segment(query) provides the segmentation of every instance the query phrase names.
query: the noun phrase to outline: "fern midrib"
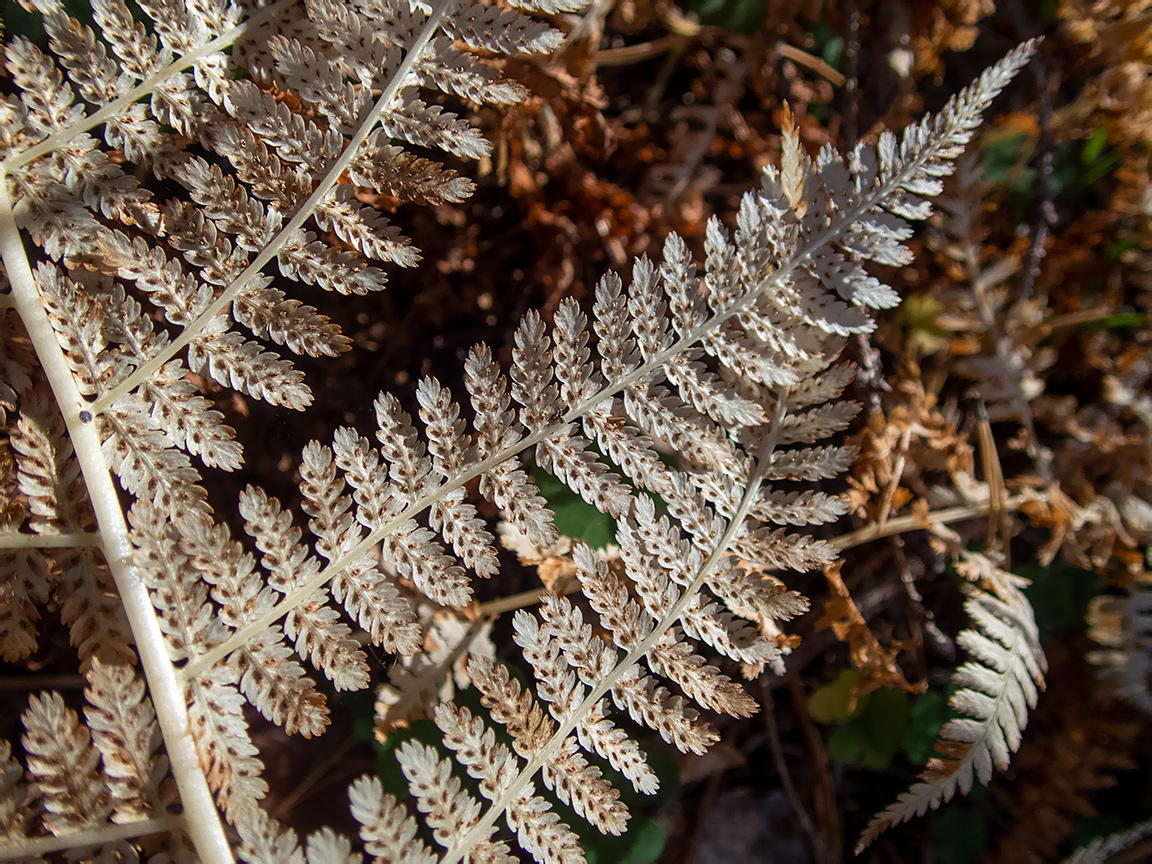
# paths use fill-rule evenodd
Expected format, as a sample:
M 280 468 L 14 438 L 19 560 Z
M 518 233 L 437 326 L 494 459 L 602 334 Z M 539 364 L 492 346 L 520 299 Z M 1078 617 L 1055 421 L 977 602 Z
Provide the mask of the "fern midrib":
M 17 169 L 65 145 L 79 135 L 125 112 L 129 105 L 146 96 L 170 77 L 187 69 L 205 57 L 229 47 L 242 37 L 251 28 L 261 24 L 281 11 L 295 4 L 295 0 L 278 0 L 271 5 L 261 9 L 246 19 L 242 23 L 209 42 L 191 51 L 149 76 L 131 90 L 84 118 L 50 135 L 39 143 L 6 158 L 0 165 L 0 170 L 10 175 Z
M 33 838 L 20 838 L 18 843 L 0 848 L 0 861 L 20 859 L 89 846 L 103 846 L 121 841 L 160 833 L 177 831 L 186 827 L 183 817 L 172 815 L 165 815 L 148 819 L 84 829 L 64 834 Z
M 178 353 L 186 348 L 233 300 L 254 275 L 259 273 L 311 216 L 357 155 L 361 145 L 373 130 L 393 99 L 405 85 L 406 79 L 456 0 L 437 0 L 437 4 L 422 26 L 421 30 L 378 99 L 364 118 L 344 149 L 334 160 L 313 192 L 291 218 L 251 262 L 196 319 L 163 349 L 136 369 L 122 382 L 93 402 L 93 411 L 103 412 L 121 396 L 135 389 Z
M 499 798 L 493 800 L 488 810 L 446 855 L 440 864 L 454 864 L 462 859 L 475 845 L 488 837 L 489 829 L 536 774 L 559 750 L 565 740 L 586 714 L 594 708 L 626 671 L 642 659 L 680 618 L 689 605 L 696 599 L 705 581 L 725 554 L 743 525 L 772 461 L 785 415 L 788 393 L 786 389 L 778 392 L 776 412 L 741 500 L 731 520 L 707 559 L 679 599 L 654 626 L 651 633 L 624 656 L 606 676 L 592 689 L 567 719 L 559 723 L 548 743 L 534 755 Z
M 15 531 L 0 531 L 0 549 L 77 548 L 100 545 L 99 535 L 92 532 L 72 532 L 53 534 L 28 534 Z
M 325 567 L 314 577 L 245 627 L 180 670 L 186 680 L 202 673 L 296 607 L 358 558 L 366 554 L 401 523 L 415 517 L 437 500 L 533 446 L 556 435 L 597 405 L 628 387 L 646 380 L 674 357 L 694 346 L 707 334 L 731 318 L 747 310 L 769 290 L 783 285 L 797 269 L 828 243 L 844 233 L 854 222 L 901 186 L 936 152 L 936 147 L 927 147 L 920 156 L 906 165 L 844 216 L 811 238 L 807 246 L 774 271 L 759 287 L 748 292 L 734 303 L 714 315 L 628 374 L 605 385 L 595 394 L 578 403 L 557 422 L 535 433 L 530 434 L 499 452 L 479 460 L 466 470 L 415 500 L 399 514 L 371 531 L 345 554 Z
M 16 307 L 59 408 L 78 461 L 97 522 L 102 551 L 115 582 L 132 631 L 183 806 L 186 829 L 201 856 L 210 861 L 232 862 L 231 850 L 200 763 L 188 723 L 183 687 L 169 658 L 149 592 L 130 560 L 133 552 L 122 506 L 103 452 L 94 419 L 80 420 L 85 404 L 40 297 L 13 210 L 5 172 L 0 169 L 0 251 Z

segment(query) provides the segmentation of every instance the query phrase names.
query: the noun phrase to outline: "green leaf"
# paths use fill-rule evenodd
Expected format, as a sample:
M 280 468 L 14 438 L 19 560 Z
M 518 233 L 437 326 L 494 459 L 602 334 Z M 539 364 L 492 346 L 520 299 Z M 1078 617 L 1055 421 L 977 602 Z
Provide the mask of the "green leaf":
M 595 760 L 607 778 L 621 793 L 621 798 L 633 815 L 624 834 L 618 837 L 603 834 L 573 814 L 571 824 L 579 836 L 588 864 L 650 864 L 658 858 L 666 845 L 667 837 L 663 824 L 641 814 L 655 809 L 661 802 L 675 797 L 679 784 L 679 770 L 676 758 L 666 750 L 656 748 L 647 752 L 648 763 L 657 776 L 659 783 L 659 791 L 650 796 L 635 792 L 629 781 L 605 763 Z M 561 805 L 556 808 L 558 812 L 566 813 L 567 809 Z
M 428 719 L 415 720 L 408 728 L 392 732 L 385 743 L 377 747 L 377 773 L 385 790 L 400 800 L 410 797 L 410 793 L 407 781 L 394 753 L 405 741 L 414 740 L 436 748 L 442 743 L 442 735 L 433 721 Z
M 938 318 L 945 310 L 945 306 L 937 299 L 925 293 L 908 297 L 901 305 L 897 314 L 897 321 L 907 332 L 909 341 L 925 354 L 931 355 L 947 347 L 952 332 L 938 325 Z
M 593 548 L 604 548 L 615 540 L 615 520 L 586 502 L 557 478 L 538 467 L 533 467 L 534 480 L 549 507 L 555 514 L 556 528 L 562 535 L 582 540 Z
M 1140 248 L 1140 244 L 1129 237 L 1125 237 L 1113 241 L 1108 247 L 1106 252 L 1106 256 L 1109 261 L 1117 262 L 1121 261 L 1124 255 L 1129 251 Z M 1139 314 L 1137 313 L 1127 313 L 1130 314 Z
M 821 53 L 822 59 L 831 67 L 837 69 L 843 52 L 844 42 L 843 38 L 839 36 L 834 36 L 826 42 Z
M 864 712 L 856 722 L 862 722 L 868 731 L 872 754 L 882 761 L 881 767 L 887 767 L 891 762 L 893 757 L 902 750 L 911 710 L 911 701 L 908 693 L 896 688 L 883 688 L 873 692 Z
M 1147 314 L 1136 312 L 1123 312 L 1113 314 L 1089 323 L 1086 328 L 1091 332 L 1102 330 L 1109 330 L 1140 327 L 1144 325 L 1148 319 Z
M 1100 129 L 1087 139 L 1081 152 L 1081 164 L 1086 167 L 1101 156 L 1107 143 L 1107 129 Z
M 843 669 L 834 681 L 817 689 L 810 697 L 808 707 L 810 715 L 818 722 L 825 724 L 843 723 L 862 710 L 868 698 L 859 699 L 853 708 L 850 703 L 853 689 L 861 677 L 856 669 Z
M 910 712 L 910 699 L 904 691 L 893 688 L 882 688 L 871 693 L 866 701 L 861 699 L 862 708 L 851 718 L 835 729 L 830 735 L 826 746 L 830 757 L 846 764 L 862 763 L 877 770 L 889 767 L 895 755 L 903 749 Z
M 1046 641 L 1056 632 L 1073 628 L 1082 628 L 1089 601 L 1102 590 L 1102 582 L 1095 573 L 1077 568 L 1062 562 L 1057 562 L 1049 567 L 1022 564 L 1015 567 L 1017 574 L 1032 581 L 1024 593 L 1033 608 L 1042 641 Z
M 863 728 L 856 724 L 846 723 L 834 729 L 829 736 L 825 745 L 828 756 L 835 761 L 850 765 L 866 762 L 865 755 L 869 749 L 867 734 Z
M 765 14 L 764 0 L 693 0 L 691 8 L 696 14 L 702 24 L 721 27 L 747 35 L 753 35 L 764 22 Z
M 983 180 L 993 186 L 1007 186 L 1011 189 L 1017 189 L 1030 184 L 1033 173 L 1025 166 L 1030 153 L 1028 136 L 1021 132 L 998 131 L 984 136 L 978 160 L 981 167 Z
M 983 860 L 987 847 L 987 824 L 983 817 L 970 810 L 956 806 L 944 808 L 933 816 L 931 830 L 936 861 L 940 864 L 970 864 Z
M 1079 183 L 1083 186 L 1088 186 L 1113 172 L 1122 160 L 1118 151 L 1107 149 L 1107 129 L 1099 129 L 1084 142 L 1080 157 L 1080 170 Z
M 585 856 L 588 864 L 651 864 L 659 858 L 667 842 L 667 831 L 661 822 L 650 818 L 634 819 L 628 831 L 620 837 L 601 836 L 601 841 L 594 840 L 585 843 Z
M 912 705 L 904 738 L 904 749 L 909 761 L 915 764 L 925 764 L 934 754 L 934 747 L 942 729 L 950 717 L 950 710 L 944 693 L 929 691 L 918 696 Z

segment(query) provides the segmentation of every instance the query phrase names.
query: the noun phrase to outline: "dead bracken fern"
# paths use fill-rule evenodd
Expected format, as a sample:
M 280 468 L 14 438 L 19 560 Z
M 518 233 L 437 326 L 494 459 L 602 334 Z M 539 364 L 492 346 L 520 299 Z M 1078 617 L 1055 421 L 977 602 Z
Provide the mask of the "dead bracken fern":
M 700 710 L 747 717 L 756 701 L 703 656 L 713 651 L 751 671 L 780 667 L 783 650 L 769 630 L 807 602 L 764 573 L 826 567 L 836 548 L 797 530 L 836 521 L 847 504 L 810 485 L 843 474 L 855 450 L 825 441 L 848 425 L 858 408 L 840 397 L 854 370 L 839 358 L 845 339 L 874 329 L 869 310 L 895 307 L 900 297 L 863 266 L 908 264 L 907 241 L 994 98 L 1035 51 L 1032 42 L 1018 47 L 930 118 L 843 155 L 828 147 L 811 160 L 792 125 L 784 130 L 782 160 L 741 203 L 733 235 L 716 218 L 708 223 L 702 267 L 675 233 L 666 239 L 660 261 L 636 260 L 628 289 L 614 272 L 601 278 L 589 316 L 572 297 L 561 301 L 551 324 L 529 311 L 516 331 L 508 370 L 481 344 L 467 354 L 462 395 L 427 377 L 417 385 L 418 422 L 388 393 L 375 400 L 376 442 L 347 427 L 304 447 L 299 466 L 302 527 L 289 507 L 253 484 L 241 491 L 234 514 L 214 513 L 194 461 L 228 471 L 244 461 L 233 432 L 193 384 L 189 372 L 282 408 L 303 409 L 312 397 L 300 374 L 267 343 L 309 356 L 338 355 L 349 343 L 328 318 L 273 286 L 298 281 L 347 295 L 382 289 L 385 264 L 414 266 L 417 251 L 363 196 L 432 204 L 466 198 L 473 184 L 419 152 L 477 159 L 490 149 L 475 128 L 440 104 L 451 97 L 503 106 L 524 93 L 498 77 L 493 57 L 542 53 L 559 44 L 559 33 L 525 15 L 574 12 L 567 0 L 489 4 L 319 0 L 252 8 L 206 2 L 140 4 L 147 28 L 118 0 L 93 4 L 100 37 L 46 0 L 41 7 L 53 54 L 18 36 L 5 49 L 15 94 L 1 102 L 0 245 L 12 306 L 38 360 L 7 371 L 5 405 L 16 419 L 4 548 L 3 654 L 17 660 L 36 650 L 38 609 L 55 601 L 88 677 L 87 728 L 56 694 L 33 697 L 25 716 L 26 785 L 6 748 L 0 800 L 5 856 L 80 849 L 79 857 L 150 852 L 180 859 L 323 862 L 358 860 L 357 845 L 380 861 L 513 861 L 512 840 L 538 862 L 583 861 L 578 835 L 551 808 L 554 797 L 602 833 L 621 834 L 631 816 L 600 766 L 608 765 L 641 793 L 655 792 L 657 778 L 617 714 L 648 727 L 685 752 L 701 753 L 719 737 Z M 530 542 L 547 549 L 558 539 L 553 517 L 525 467 L 528 458 L 617 523 L 618 564 L 577 542 L 571 554 L 586 606 L 546 593 L 538 614 L 516 613 L 514 638 L 534 676 L 530 687 L 478 651 L 466 667 L 486 714 L 449 702 L 432 709 L 443 747 L 408 740 L 396 750 L 412 806 L 367 776 L 348 789 L 359 841 L 324 827 L 302 842 L 260 807 L 269 789 L 244 711 L 246 702 L 288 734 L 319 735 L 329 723 L 328 704 L 305 662 L 340 692 L 370 685 L 368 660 L 348 621 L 384 650 L 410 656 L 425 643 L 413 598 L 460 611 L 473 601 L 473 580 L 499 571 L 494 535 L 467 493 L 472 488 Z M 995 666 L 1021 610 L 995 591 L 974 595 L 977 657 Z M 160 756 L 135 658 L 139 657 L 166 754 Z

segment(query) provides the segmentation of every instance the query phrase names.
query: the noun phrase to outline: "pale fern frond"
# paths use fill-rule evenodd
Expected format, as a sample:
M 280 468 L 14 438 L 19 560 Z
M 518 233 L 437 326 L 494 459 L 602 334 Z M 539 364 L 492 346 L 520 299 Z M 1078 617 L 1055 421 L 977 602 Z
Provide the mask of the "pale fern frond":
M 960 716 L 945 724 L 937 744 L 938 756 L 932 759 L 922 777 L 890 807 L 873 818 L 857 844 L 858 851 L 891 826 L 920 815 L 952 799 L 957 792 L 967 795 L 976 779 L 987 785 L 995 769 L 1005 770 L 1027 724 L 1028 714 L 1044 685 L 1045 660 L 1031 606 L 1020 590 L 1027 582 L 1003 570 L 983 554 L 966 553 L 959 571 L 978 584 L 970 589 L 965 608 L 976 627 L 961 633 L 956 641 L 973 658 L 961 666 L 951 678 L 958 689 L 949 704 Z

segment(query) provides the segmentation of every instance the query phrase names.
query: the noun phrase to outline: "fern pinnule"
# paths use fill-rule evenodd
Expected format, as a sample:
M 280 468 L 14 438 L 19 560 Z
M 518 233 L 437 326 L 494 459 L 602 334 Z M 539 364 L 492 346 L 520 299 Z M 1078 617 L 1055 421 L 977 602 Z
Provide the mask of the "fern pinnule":
M 146 697 L 144 683 L 129 666 L 95 661 L 90 675 L 86 698 L 89 704 L 84 713 L 95 745 L 101 755 L 113 812 L 111 818 L 113 822 L 124 823 L 146 819 L 150 816 L 165 813 L 173 795 L 160 787 L 167 774 L 167 758 L 155 753 L 160 737 L 151 703 Z
M 249 733 L 248 724 L 244 716 L 245 697 L 238 691 L 239 675 L 236 669 L 224 666 L 218 666 L 199 676 L 187 686 L 187 708 L 188 724 L 195 744 L 197 756 L 206 780 L 227 820 L 235 824 L 247 810 L 259 810 L 259 801 L 267 794 L 268 785 L 262 777 L 263 767 Z
M 27 600 L 52 595 L 60 602 L 60 616 L 69 629 L 70 640 L 85 666 L 98 656 L 134 664 L 131 629 L 116 599 L 107 562 L 101 550 L 90 544 L 31 552 L 24 558 L 32 567 L 25 573 L 9 571 L 9 579 L 24 581 L 26 587 L 12 591 Z M 10 441 L 15 457 L 19 490 L 28 498 L 28 526 L 37 535 L 85 536 L 93 524 L 92 513 L 70 442 L 58 413 L 43 391 L 33 390 L 22 399 L 20 416 Z M 31 610 L 26 608 L 22 615 L 26 623 Z M 33 647 L 26 642 L 22 651 Z
M 23 780 L 24 776 L 23 766 L 13 757 L 11 744 L 6 741 L 0 741 L 0 839 L 7 841 L 14 841 L 26 835 L 28 824 L 32 821 L 33 811 L 30 805 L 32 793 Z
M 481 809 L 480 804 L 461 788 L 461 781 L 452 775 L 450 761 L 439 758 L 435 749 L 416 742 L 404 742 L 397 751 L 397 759 L 408 781 L 411 794 L 417 798 L 417 805 L 438 844 L 445 845 L 461 834 L 475 828 Z M 488 842 L 495 829 L 491 826 L 475 845 L 475 861 L 501 863 L 514 861 L 504 841 Z
M 0 557 L 0 657 L 9 663 L 21 660 L 33 654 L 37 647 L 38 622 L 41 618 L 40 609 L 48 602 L 50 594 L 49 563 L 43 552 L 36 549 L 4 550 Z
M 457 759 L 480 784 L 480 792 L 491 801 L 506 790 L 514 776 L 511 755 L 503 745 L 496 744 L 492 730 L 465 709 L 454 706 L 441 706 L 436 713 L 437 722 L 444 733 L 444 745 L 454 751 Z M 582 860 L 578 838 L 559 818 L 544 799 L 536 795 L 533 787 L 529 785 L 506 807 L 505 820 L 523 848 L 539 861 L 562 862 Z M 516 682 L 509 682 L 501 667 L 485 670 L 478 666 L 474 670 L 475 679 L 484 693 L 484 705 L 494 712 L 494 719 L 507 724 L 522 755 L 531 754 L 533 741 L 549 727 L 540 725 L 544 719 L 528 694 L 520 694 Z M 578 812 L 582 810 L 593 819 L 607 819 L 613 799 L 590 801 L 581 794 L 597 791 L 592 784 L 580 790 L 579 782 L 599 778 L 573 777 L 565 774 L 562 759 L 544 766 L 543 778 L 562 800 L 570 801 Z
M 379 859 L 410 862 L 414 864 L 433 864 L 437 859 L 430 849 L 416 837 L 418 826 L 416 821 L 391 795 L 385 794 L 379 778 L 364 776 L 354 781 L 348 789 L 352 815 L 361 825 L 359 832 L 365 844 L 365 851 Z
M 1122 831 L 1105 836 L 1098 837 L 1076 851 L 1064 860 L 1064 864 L 1103 864 L 1116 859 L 1117 854 L 1134 848 L 1141 848 L 1136 845 L 1152 833 L 1152 820 L 1144 820 Z
M 286 617 L 284 627 L 286 638 L 294 640 L 296 653 L 326 675 L 337 690 L 359 690 L 368 685 L 369 672 L 365 654 L 351 637 L 351 629 L 339 620 L 338 613 L 325 604 L 325 593 L 319 590 L 311 602 L 298 607 Z M 301 531 L 292 526 L 291 514 L 282 510 L 278 502 L 257 488 L 249 486 L 240 494 L 239 513 L 245 520 L 245 528 L 263 554 L 262 563 L 268 574 L 268 584 L 282 594 L 289 594 L 320 569 L 320 562 L 300 543 Z
M 99 774 L 100 752 L 92 747 L 89 730 L 80 723 L 75 712 L 65 706 L 63 698 L 57 693 L 33 695 L 22 719 L 26 731 L 21 741 L 27 754 L 28 771 L 44 810 L 43 823 L 48 832 L 59 834 L 103 823 L 113 810 L 106 788 Z
M 464 490 L 457 488 L 432 504 L 428 516 L 430 527 L 441 532 L 467 567 L 483 579 L 497 572 L 498 564 L 493 536 L 486 530 L 473 505 L 466 502 Z M 433 470 L 439 478 L 451 477 L 463 468 L 469 449 L 464 433 L 465 424 L 459 417 L 459 407 L 452 401 L 450 391 L 434 379 L 422 379 L 417 389 L 417 398 L 420 405 L 420 416 L 426 429 Z
M 419 649 L 420 631 L 411 605 L 379 568 L 379 562 L 366 555 L 350 563 L 332 579 L 332 595 L 369 634 L 373 643 L 400 654 L 411 655 Z M 303 509 L 311 518 L 308 523 L 318 553 L 329 562 L 335 561 L 360 541 L 363 531 L 350 512 L 352 502 L 344 495 L 345 483 L 338 475 L 331 451 L 313 441 L 303 452 L 300 472 Z

